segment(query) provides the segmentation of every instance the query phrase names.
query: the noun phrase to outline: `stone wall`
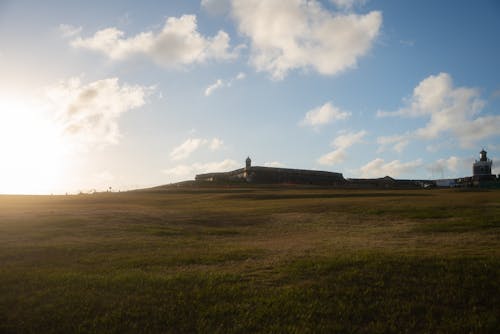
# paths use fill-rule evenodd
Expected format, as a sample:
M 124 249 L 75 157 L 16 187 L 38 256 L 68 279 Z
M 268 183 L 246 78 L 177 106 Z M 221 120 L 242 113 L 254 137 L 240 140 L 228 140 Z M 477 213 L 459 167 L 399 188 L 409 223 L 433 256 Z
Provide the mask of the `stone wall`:
M 346 182 L 341 173 L 337 173 L 322 171 L 306 170 L 282 168 L 264 167 L 255 166 L 255 167 L 244 168 L 224 173 L 209 173 L 196 175 L 195 181 L 208 181 L 212 182 L 219 181 L 245 181 L 251 183 L 281 183 L 300 184 L 323 185 L 340 185 Z

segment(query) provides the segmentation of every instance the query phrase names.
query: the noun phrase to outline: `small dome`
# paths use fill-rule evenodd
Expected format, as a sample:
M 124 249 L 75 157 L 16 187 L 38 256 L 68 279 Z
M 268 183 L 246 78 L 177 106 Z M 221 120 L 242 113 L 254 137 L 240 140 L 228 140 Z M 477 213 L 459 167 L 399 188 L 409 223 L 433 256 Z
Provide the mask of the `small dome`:
M 487 161 L 487 152 L 483 149 L 485 148 L 483 148 L 480 153 L 480 161 Z

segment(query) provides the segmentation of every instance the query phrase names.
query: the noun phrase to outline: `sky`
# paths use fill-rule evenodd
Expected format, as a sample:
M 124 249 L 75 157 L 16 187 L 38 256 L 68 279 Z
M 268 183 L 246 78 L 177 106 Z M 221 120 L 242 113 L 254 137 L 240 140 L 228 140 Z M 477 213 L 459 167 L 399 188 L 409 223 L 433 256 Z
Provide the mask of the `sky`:
M 0 193 L 29 194 L 57 194 L 141 188 L 192 179 L 198 173 L 239 169 L 249 155 L 254 165 L 342 172 L 345 178 L 393 177 L 407 179 L 438 179 L 472 175 L 472 163 L 485 147 L 496 174 L 500 173 L 500 58 L 500 1 L 493 0 L 464 1 L 290 0 L 112 1 L 48 1 L 0 0 Z

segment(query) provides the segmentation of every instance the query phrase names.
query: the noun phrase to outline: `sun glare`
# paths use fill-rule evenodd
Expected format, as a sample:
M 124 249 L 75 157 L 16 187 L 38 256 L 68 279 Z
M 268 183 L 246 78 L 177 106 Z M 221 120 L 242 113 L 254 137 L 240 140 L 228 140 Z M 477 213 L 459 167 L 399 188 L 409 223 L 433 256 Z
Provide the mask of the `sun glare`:
M 62 192 L 64 188 L 64 169 L 66 150 L 64 140 L 56 123 L 49 113 L 35 103 L 19 98 L 4 98 L 0 96 L 0 151 L 2 155 L 0 162 L 0 194 L 44 194 Z

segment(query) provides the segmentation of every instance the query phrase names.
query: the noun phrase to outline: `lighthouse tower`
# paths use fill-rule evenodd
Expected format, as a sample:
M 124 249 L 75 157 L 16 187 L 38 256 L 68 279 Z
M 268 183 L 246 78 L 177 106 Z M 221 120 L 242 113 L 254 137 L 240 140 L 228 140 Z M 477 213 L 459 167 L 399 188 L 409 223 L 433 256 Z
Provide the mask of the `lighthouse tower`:
M 473 179 L 478 181 L 483 180 L 488 180 L 492 178 L 492 173 L 491 175 L 492 167 L 492 160 L 488 159 L 487 157 L 487 153 L 483 148 L 480 153 L 480 159 L 475 161 L 473 164 Z

